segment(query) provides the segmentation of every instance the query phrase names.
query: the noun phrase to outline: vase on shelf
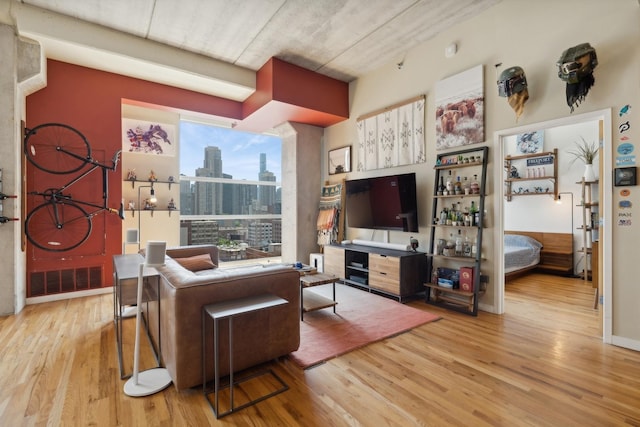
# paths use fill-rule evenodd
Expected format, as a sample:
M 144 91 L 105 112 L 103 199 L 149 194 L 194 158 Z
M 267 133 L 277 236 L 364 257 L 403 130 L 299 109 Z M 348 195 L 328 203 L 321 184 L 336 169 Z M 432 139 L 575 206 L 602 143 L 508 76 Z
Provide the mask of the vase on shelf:
M 593 164 L 585 164 L 585 170 L 583 176 L 585 182 L 592 182 L 596 181 L 595 172 L 594 174 Z

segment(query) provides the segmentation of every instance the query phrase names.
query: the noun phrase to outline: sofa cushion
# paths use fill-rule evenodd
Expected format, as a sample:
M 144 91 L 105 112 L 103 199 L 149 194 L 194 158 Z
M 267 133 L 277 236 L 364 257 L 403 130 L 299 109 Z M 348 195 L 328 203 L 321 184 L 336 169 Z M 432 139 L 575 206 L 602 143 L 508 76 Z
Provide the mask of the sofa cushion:
M 175 261 L 188 270 L 195 272 L 205 270 L 213 269 L 217 267 L 211 259 L 210 254 L 206 253 L 207 254 L 194 255 L 194 256 L 178 258 L 174 258 Z

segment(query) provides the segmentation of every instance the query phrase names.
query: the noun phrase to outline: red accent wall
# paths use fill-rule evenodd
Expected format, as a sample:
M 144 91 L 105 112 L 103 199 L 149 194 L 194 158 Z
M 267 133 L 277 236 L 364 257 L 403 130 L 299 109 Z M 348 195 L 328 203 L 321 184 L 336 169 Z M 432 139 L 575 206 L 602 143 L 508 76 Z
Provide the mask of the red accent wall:
M 80 131 L 89 141 L 95 158 L 101 162 L 109 160 L 121 146 L 121 105 L 123 101 L 138 104 L 149 104 L 219 116 L 237 120 L 239 129 L 261 132 L 287 121 L 292 121 L 327 127 L 348 118 L 348 84 L 273 58 L 257 74 L 257 91 L 243 103 L 53 60 L 47 62 L 47 87 L 27 97 L 26 104 L 27 128 L 52 122 L 67 124 Z M 112 282 L 112 255 L 121 253 L 122 222 L 116 215 L 100 214 L 93 219 L 93 229 L 89 240 L 74 250 L 60 253 L 40 250 L 27 242 L 27 296 L 33 296 L 31 278 L 37 272 L 38 295 L 77 290 L 68 288 L 56 290 L 54 273 L 49 277 L 44 272 L 62 270 L 57 277 L 60 282 L 74 276 L 95 275 L 95 265 L 102 269 L 101 286 L 110 286 Z M 44 173 L 27 162 L 26 171 L 27 180 L 26 191 L 42 190 L 60 185 L 66 177 Z M 91 177 L 73 187 L 74 197 L 88 198 L 101 203 L 101 173 L 96 169 Z M 121 198 L 122 169 L 109 174 L 109 206 L 118 208 Z M 27 200 L 27 213 L 42 201 L 29 196 Z M 88 267 L 86 272 L 73 270 Z
M 94 157 L 100 161 L 107 161 L 122 146 L 121 133 L 121 102 L 125 99 L 237 119 L 242 119 L 242 104 L 238 102 L 110 73 L 52 60 L 47 63 L 47 87 L 27 97 L 26 104 L 27 129 L 43 123 L 54 122 L 70 125 L 84 134 L 92 148 Z M 89 240 L 75 249 L 67 252 L 53 252 L 41 250 L 27 242 L 27 272 L 28 296 L 33 296 L 30 279 L 32 273 L 102 266 L 102 286 L 112 285 L 112 255 L 121 253 L 122 248 L 121 235 L 121 221 L 116 214 L 100 214 L 93 219 L 93 228 Z M 26 162 L 27 192 L 55 187 L 69 180 L 69 175 L 54 175 L 43 172 Z M 75 197 L 85 198 L 101 203 L 102 199 L 101 187 L 102 181 L 100 170 L 96 170 L 81 182 L 76 183 L 70 190 Z M 118 208 L 121 198 L 122 172 L 119 164 L 117 171 L 109 173 L 109 206 Z M 51 283 L 51 277 L 43 276 L 44 284 L 38 282 L 36 295 L 42 295 L 41 288 L 48 294 L 76 289 L 57 289 Z M 43 201 L 27 196 L 27 213 Z

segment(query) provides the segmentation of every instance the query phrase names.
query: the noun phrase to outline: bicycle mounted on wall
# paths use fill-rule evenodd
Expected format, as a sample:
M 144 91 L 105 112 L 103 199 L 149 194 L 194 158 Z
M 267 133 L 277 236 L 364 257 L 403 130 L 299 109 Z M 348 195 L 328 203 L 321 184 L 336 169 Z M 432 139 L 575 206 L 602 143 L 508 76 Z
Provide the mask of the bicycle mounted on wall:
M 115 171 L 122 151 L 117 151 L 108 165 L 93 159 L 89 143 L 82 133 L 68 125 L 56 123 L 45 123 L 30 129 L 25 129 L 24 148 L 27 159 L 37 168 L 51 174 L 72 174 L 80 171 L 88 165 L 91 166 L 58 188 L 49 188 L 43 191 L 32 191 L 27 194 L 42 197 L 44 202 L 31 210 L 25 221 L 25 233 L 30 242 L 40 249 L 59 252 L 71 250 L 87 241 L 92 229 L 92 218 L 103 211 L 116 214 L 124 220 L 124 207 L 121 202 L 119 209 L 108 207 L 108 184 L 107 175 L 108 171 Z M 69 193 L 64 194 L 70 187 L 97 169 L 102 169 L 102 204 L 76 198 Z M 94 208 L 87 211 L 82 207 Z

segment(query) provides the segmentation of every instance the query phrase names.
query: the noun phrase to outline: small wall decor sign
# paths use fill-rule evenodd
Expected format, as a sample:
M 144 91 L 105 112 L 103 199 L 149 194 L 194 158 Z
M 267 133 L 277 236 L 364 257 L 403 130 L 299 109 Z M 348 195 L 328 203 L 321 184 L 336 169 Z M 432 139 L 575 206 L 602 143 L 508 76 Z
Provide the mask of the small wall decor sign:
M 636 167 L 627 167 L 625 168 L 618 168 L 614 169 L 614 186 L 636 186 Z
M 527 166 L 535 166 L 553 164 L 554 160 L 553 156 L 550 155 L 548 156 L 539 157 L 535 158 L 527 159 Z

